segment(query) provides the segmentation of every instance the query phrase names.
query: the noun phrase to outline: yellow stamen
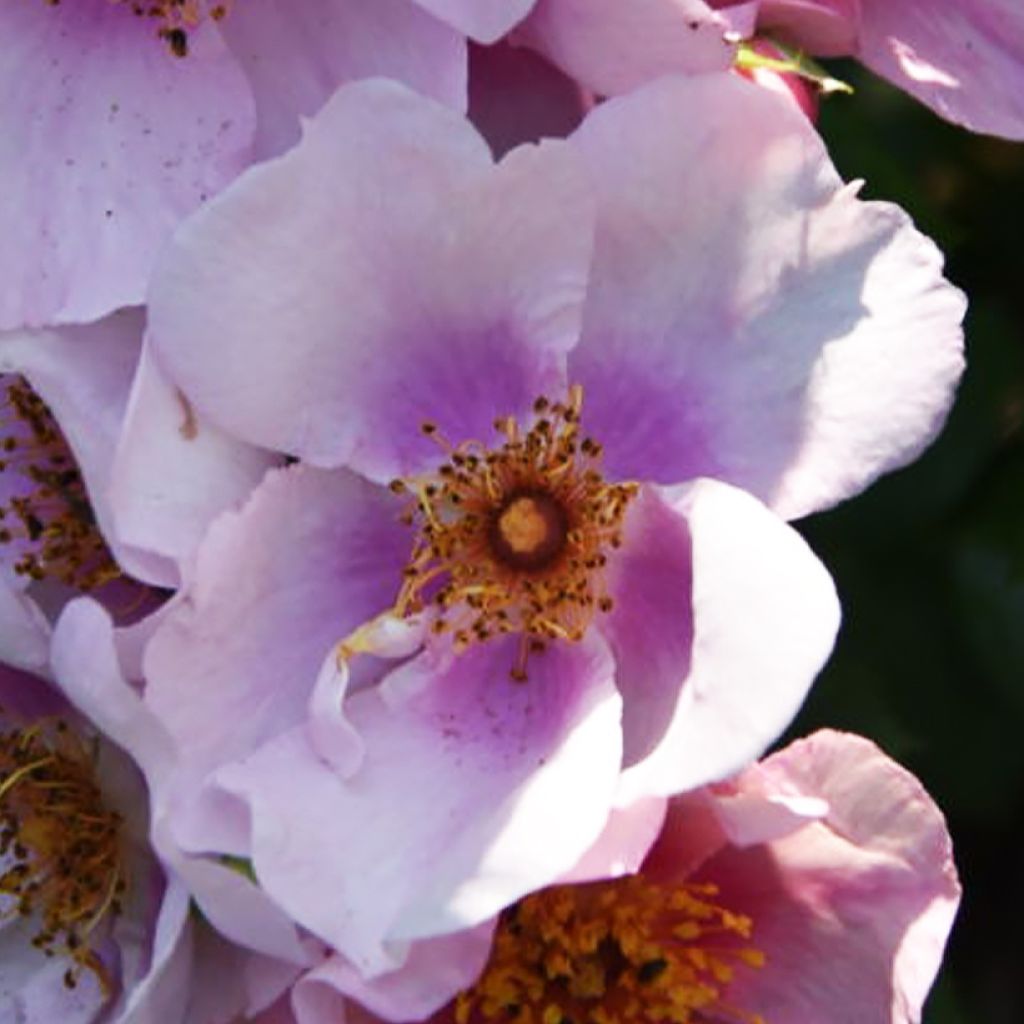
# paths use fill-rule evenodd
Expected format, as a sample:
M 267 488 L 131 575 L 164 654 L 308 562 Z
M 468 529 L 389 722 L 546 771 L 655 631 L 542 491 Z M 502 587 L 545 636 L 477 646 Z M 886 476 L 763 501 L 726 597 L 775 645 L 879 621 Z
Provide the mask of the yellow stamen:
M 207 16 L 214 21 L 222 20 L 229 12 L 232 0 L 163 0 L 107 0 L 112 4 L 122 7 L 126 13 L 136 17 L 152 19 L 158 26 L 156 35 L 165 42 L 170 52 L 176 57 L 185 57 L 189 54 L 190 35 Z M 56 7 L 61 6 L 62 0 L 44 0 L 48 5 Z
M 573 386 L 565 403 L 539 398 L 534 405 L 535 422 L 525 432 L 513 416 L 501 417 L 494 425 L 504 441 L 491 450 L 474 440 L 453 446 L 432 423 L 423 424 L 423 432 L 438 443 L 448 458 L 433 475 L 413 481 L 394 481 L 392 491 L 415 496 L 401 517 L 418 531 L 394 610 L 405 618 L 431 607 L 437 612 L 433 633 L 451 633 L 457 651 L 499 635 L 518 634 L 524 638 L 512 674 L 524 679 L 527 655 L 542 652 L 549 640 L 580 641 L 595 613 L 610 611 L 613 602 L 604 589 L 603 574 L 608 550 L 620 546 L 625 513 L 639 489 L 635 483 L 608 484 L 597 469 L 602 447 L 590 438 L 580 438 L 581 387 Z
M 65 955 L 71 962 L 63 981 L 73 989 L 84 969 L 94 973 L 105 995 L 111 995 L 114 988 L 107 969 L 93 947 L 94 935 L 101 924 L 118 915 L 125 885 L 121 851 L 121 815 L 106 808 L 95 775 L 94 749 L 71 732 L 64 721 L 47 719 L 28 728 L 0 732 L 0 854 L 9 866 L 0 876 L 0 895 L 12 898 L 0 916 L 38 917 L 39 928 L 31 943 L 48 956 Z
M 14 494 L 0 508 L 0 546 L 10 545 L 13 550 L 13 567 L 16 574 L 32 581 L 55 580 L 86 592 L 121 576 L 100 534 L 81 478 L 67 442 L 48 407 L 21 376 L 4 378 L 5 397 L 0 403 L 0 421 L 7 431 L 0 439 L 0 473 L 15 476 Z

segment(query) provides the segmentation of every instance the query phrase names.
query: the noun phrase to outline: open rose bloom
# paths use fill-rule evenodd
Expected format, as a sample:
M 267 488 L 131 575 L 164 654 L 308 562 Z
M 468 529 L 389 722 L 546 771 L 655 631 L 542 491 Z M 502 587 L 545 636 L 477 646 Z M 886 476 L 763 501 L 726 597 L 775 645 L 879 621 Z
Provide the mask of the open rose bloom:
M 409 978 L 361 1004 L 343 1000 L 333 983 L 342 971 L 332 959 L 305 975 L 259 1024 L 332 1024 L 337 1021 L 413 1021 L 428 1015 L 434 1024 L 523 1020 L 722 1022 L 726 1024 L 917 1024 L 961 896 L 949 839 L 941 813 L 918 781 L 866 739 L 825 730 L 792 745 L 725 781 L 670 799 L 619 811 L 595 846 L 560 884 L 527 896 L 499 915 L 489 935 L 458 952 L 475 977 L 452 999 L 432 1009 L 423 1002 L 428 972 L 454 979 L 453 963 L 423 961 L 417 984 Z M 477 955 L 481 944 L 488 947 L 482 967 Z
M 248 172 L 183 226 L 159 267 L 150 294 L 148 347 L 189 408 L 225 435 L 296 460 L 270 472 L 243 506 L 220 517 L 203 539 L 137 666 L 147 703 L 177 750 L 155 801 L 159 846 L 192 884 L 205 915 L 229 935 L 297 965 L 308 964 L 310 938 L 338 952 L 349 989 L 397 971 L 430 942 L 453 941 L 526 894 L 565 877 L 622 807 L 726 778 L 760 754 L 790 720 L 831 646 L 839 615 L 829 576 L 784 519 L 831 505 L 916 455 L 939 428 L 960 371 L 962 297 L 942 279 L 939 254 L 892 205 L 863 202 L 838 179 L 812 129 L 786 103 L 726 74 L 664 81 L 596 108 L 571 139 L 515 149 L 498 163 L 464 118 L 391 82 L 365 82 L 340 89 L 286 155 Z M 84 651 L 109 640 L 109 621 L 82 601 L 65 611 L 64 625 Z M 119 523 L 141 544 L 147 514 L 115 505 Z M 188 445 L 174 446 L 159 468 L 171 476 Z

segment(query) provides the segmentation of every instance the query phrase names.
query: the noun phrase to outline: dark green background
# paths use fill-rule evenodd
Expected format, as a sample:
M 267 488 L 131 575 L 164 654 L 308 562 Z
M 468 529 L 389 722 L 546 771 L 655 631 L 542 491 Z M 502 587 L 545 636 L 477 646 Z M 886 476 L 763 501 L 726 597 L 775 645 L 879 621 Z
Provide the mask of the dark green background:
M 970 134 L 947 123 L 883 83 L 843 64 L 831 70 L 857 86 L 854 97 L 832 97 L 823 106 L 819 127 L 844 178 L 866 178 L 865 198 L 894 200 L 906 209 L 947 255 L 947 275 L 967 293 L 971 304 L 966 325 L 968 368 L 949 422 L 938 442 L 914 466 L 883 479 L 864 495 L 799 526 L 834 575 L 844 607 L 844 623 L 835 653 L 789 737 L 804 734 L 823 724 L 869 735 L 919 776 L 947 814 L 965 893 L 945 965 L 926 1012 L 927 1024 L 1021 1024 L 1024 1020 L 1024 256 L 1024 146 Z

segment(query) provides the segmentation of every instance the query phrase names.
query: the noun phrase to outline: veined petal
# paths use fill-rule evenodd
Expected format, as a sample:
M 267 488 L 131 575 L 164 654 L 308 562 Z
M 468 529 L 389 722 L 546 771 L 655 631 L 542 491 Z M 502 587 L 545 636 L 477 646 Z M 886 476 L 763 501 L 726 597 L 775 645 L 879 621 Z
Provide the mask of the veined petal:
M 563 353 L 576 341 L 591 244 L 590 198 L 574 156 L 564 143 L 514 151 L 495 169 L 483 140 L 457 115 L 392 83 L 366 82 L 341 89 L 308 127 L 302 143 L 284 157 L 253 171 L 183 228 L 154 282 L 150 314 L 153 341 L 162 363 L 203 415 L 243 439 L 326 465 L 348 464 L 381 482 L 438 461 L 437 450 L 418 428 L 429 419 L 458 441 L 490 434 L 494 417 L 523 411 L 538 394 L 561 390 Z
M 843 188 L 813 127 L 784 101 L 732 76 L 665 80 L 594 109 L 572 139 L 585 155 L 600 197 L 595 261 L 581 341 L 570 357 L 569 377 L 583 384 L 587 399 L 584 418 L 596 436 L 616 439 L 606 445 L 606 466 L 613 475 L 673 483 L 706 474 L 742 486 L 788 518 L 829 506 L 916 456 L 940 428 L 962 368 L 962 295 L 941 277 L 941 257 L 934 245 L 915 231 L 904 213 L 890 204 L 861 202 L 852 188 Z
M 4 97 L 3 130 L 0 134 L 0 176 L 4 183 L 4 217 L 0 231 L 0 328 L 91 321 L 142 299 L 157 250 L 179 221 L 233 178 L 248 160 L 253 126 L 252 101 L 243 76 L 211 24 L 195 31 L 188 60 L 175 59 L 157 34 L 151 19 L 134 17 L 130 9 L 101 0 L 78 0 L 74 3 L 5 3 L 0 10 L 0 29 L 5 43 L 0 54 L 0 92 Z
M 676 506 L 685 517 L 693 542 L 693 643 L 690 665 L 672 721 L 652 753 L 622 774 L 621 802 L 647 795 L 669 795 L 727 776 L 758 756 L 783 730 L 795 714 L 815 676 L 830 653 L 839 621 L 839 608 L 831 578 L 798 534 L 747 494 L 718 482 L 703 480 L 694 484 Z
M 220 785 L 249 802 L 253 821 L 253 863 L 261 885 L 300 922 L 349 959 L 362 974 L 372 977 L 396 969 L 403 957 L 401 941 L 441 935 L 478 925 L 527 891 L 553 881 L 573 865 L 601 831 L 610 809 L 620 761 L 620 702 L 612 684 L 610 655 L 600 642 L 590 638 L 579 646 L 556 646 L 532 662 L 529 684 L 515 683 L 508 675 L 515 644 L 495 642 L 446 659 L 429 652 L 391 674 L 381 685 L 350 697 L 345 709 L 366 747 L 360 770 L 345 781 L 315 755 L 299 728 L 218 773 Z

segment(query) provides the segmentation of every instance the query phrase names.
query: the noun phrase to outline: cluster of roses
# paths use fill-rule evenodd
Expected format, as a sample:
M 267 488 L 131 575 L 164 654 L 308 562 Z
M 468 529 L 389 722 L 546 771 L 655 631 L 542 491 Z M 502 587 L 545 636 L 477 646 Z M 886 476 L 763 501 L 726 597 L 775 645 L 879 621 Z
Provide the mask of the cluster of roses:
M 840 615 L 830 576 L 787 521 L 830 506 L 915 456 L 939 430 L 961 370 L 962 296 L 941 277 L 941 256 L 894 205 L 862 201 L 836 174 L 806 112 L 829 79 L 806 55 L 854 55 L 946 116 L 978 130 L 1024 139 L 1024 11 L 1015 0 L 244 0 L 5 0 L 0 80 L 2 450 L 0 460 L 0 1020 L 25 1024 L 339 1024 L 368 1021 L 549 1024 L 907 1024 L 918 1019 L 960 896 L 943 817 L 917 781 L 865 739 L 825 731 L 758 761 L 791 720 L 832 646 Z

